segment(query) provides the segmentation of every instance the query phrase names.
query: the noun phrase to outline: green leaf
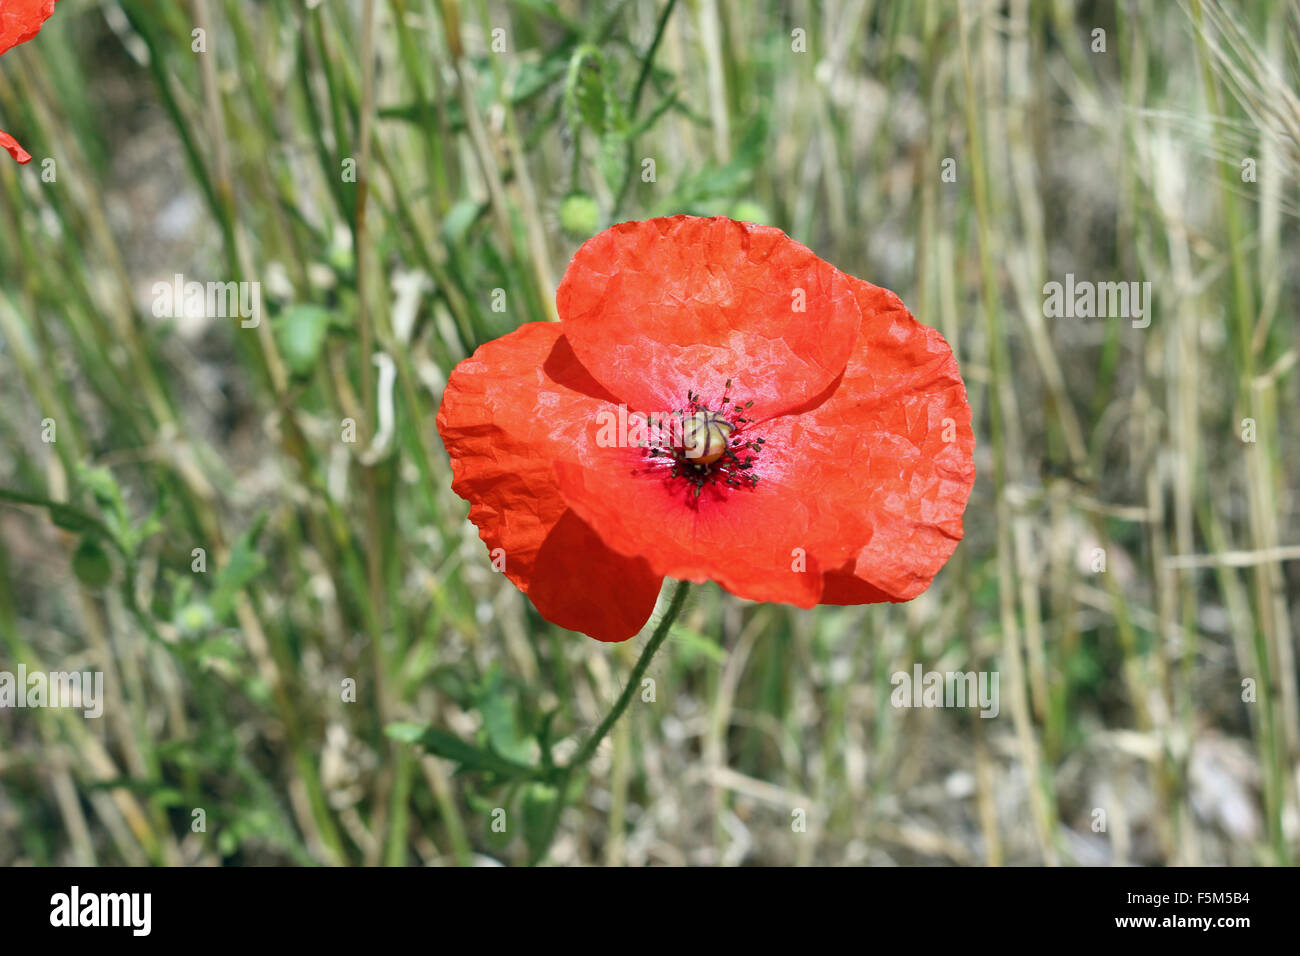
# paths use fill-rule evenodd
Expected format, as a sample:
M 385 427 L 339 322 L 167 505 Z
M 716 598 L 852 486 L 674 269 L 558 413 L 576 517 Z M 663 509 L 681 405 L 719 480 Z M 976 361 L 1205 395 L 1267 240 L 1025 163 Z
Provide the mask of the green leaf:
M 443 218 L 443 235 L 449 243 L 458 243 L 463 241 L 466 233 L 486 208 L 486 204 L 481 204 L 471 199 L 463 198 L 454 203 Z
M 106 467 L 81 467 L 78 477 L 81 484 L 88 489 L 104 511 L 124 515 L 127 511 L 120 487 L 112 474 Z
M 511 697 L 505 692 L 500 665 L 493 665 L 476 691 L 476 706 L 482 716 L 489 746 L 496 753 L 513 762 L 524 764 L 529 763 L 532 754 L 529 742 L 520 735 Z
M 398 723 L 387 726 L 386 732 L 389 737 L 398 741 L 419 746 L 430 753 L 453 761 L 458 764 L 458 772 L 473 771 L 491 773 L 501 777 L 510 778 L 532 775 L 533 771 L 531 767 L 509 760 L 490 751 L 465 742 L 455 735 L 439 729 L 407 723 Z
M 674 625 L 670 632 L 672 637 L 679 642 L 680 648 L 684 651 L 687 658 L 696 655 L 702 656 L 717 664 L 725 663 L 726 657 L 726 652 L 724 648 L 710 637 L 682 625 Z
M 138 551 L 141 543 L 162 527 L 155 514 L 145 519 L 138 527 L 134 523 L 120 485 L 110 470 L 106 468 L 81 465 L 78 470 L 78 481 L 81 486 L 90 491 L 103 515 L 103 522 L 110 532 L 110 539 L 125 556 L 134 556 Z
M 65 530 L 81 534 L 105 534 L 104 526 L 96 519 L 75 508 L 60 503 L 52 502 L 47 505 L 51 520 L 55 525 Z
M 177 789 L 173 787 L 162 787 L 151 794 L 149 802 L 152 807 L 158 810 L 163 810 L 173 807 L 184 805 L 185 801 L 183 794 Z
M 45 508 L 54 524 L 58 527 L 75 533 L 96 535 L 107 539 L 116 545 L 109 530 L 96 518 L 68 504 L 51 500 L 42 496 L 0 488 L 0 500 L 15 503 Z
M 289 308 L 277 318 L 274 327 L 277 340 L 286 363 L 293 374 L 299 377 L 310 377 L 318 364 L 332 321 L 331 311 L 321 306 L 312 304 L 298 304 Z
M 267 561 L 256 549 L 256 544 L 266 520 L 264 511 L 255 518 L 253 525 L 235 544 L 226 565 L 219 574 L 210 604 L 218 616 L 223 617 L 233 609 L 235 599 L 250 581 L 266 569 Z

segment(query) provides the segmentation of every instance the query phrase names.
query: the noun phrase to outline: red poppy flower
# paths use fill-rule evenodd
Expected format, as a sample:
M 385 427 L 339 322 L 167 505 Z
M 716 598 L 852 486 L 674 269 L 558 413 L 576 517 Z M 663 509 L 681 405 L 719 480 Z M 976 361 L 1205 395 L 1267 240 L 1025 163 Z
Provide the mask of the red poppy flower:
M 549 621 L 608 642 L 635 636 L 651 613 L 663 579 L 712 580 L 742 598 L 807 606 L 909 601 L 923 591 L 962 538 L 962 515 L 974 478 L 970 409 L 953 354 L 940 333 L 917 322 L 894 293 L 842 273 L 777 229 L 725 219 L 680 216 L 617 225 L 586 242 L 575 255 L 557 292 L 560 323 L 533 322 L 483 346 L 451 372 L 437 424 L 451 459 L 455 491 L 470 502 L 470 518 L 506 573 Z
M 56 0 L 0 0 L 0 56 L 11 48 L 35 37 L 46 19 L 52 15 Z M 29 163 L 32 157 L 8 134 L 0 129 L 0 148 L 4 148 L 20 164 Z

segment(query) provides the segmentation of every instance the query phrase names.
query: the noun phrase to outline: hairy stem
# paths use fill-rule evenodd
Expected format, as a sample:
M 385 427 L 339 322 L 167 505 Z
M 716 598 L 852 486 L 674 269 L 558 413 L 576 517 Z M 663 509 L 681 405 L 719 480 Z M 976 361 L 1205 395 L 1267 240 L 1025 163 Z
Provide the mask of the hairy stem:
M 669 605 L 642 651 L 628 678 L 621 694 L 605 718 L 574 756 L 559 773 L 557 798 L 548 823 L 545 839 L 533 848 L 531 863 L 535 865 L 544 859 L 554 838 L 559 819 L 566 805 L 568 786 L 575 772 L 580 770 L 590 761 L 602 741 L 626 710 L 653 658 L 666 639 L 685 602 L 690 590 L 689 582 L 682 581 L 677 583 Z

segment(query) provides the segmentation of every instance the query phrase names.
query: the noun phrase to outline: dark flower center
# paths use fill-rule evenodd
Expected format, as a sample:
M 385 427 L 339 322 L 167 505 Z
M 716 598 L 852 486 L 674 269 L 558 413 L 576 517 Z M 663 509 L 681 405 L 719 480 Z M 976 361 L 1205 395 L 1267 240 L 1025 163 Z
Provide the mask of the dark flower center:
M 650 416 L 649 423 L 652 437 L 646 444 L 645 452 L 648 457 L 666 459 L 671 465 L 670 476 L 692 486 L 694 497 L 698 497 L 706 485 L 722 482 L 729 487 L 756 487 L 759 477 L 752 470 L 765 439 L 746 437 L 745 430 L 753 422 L 742 413 L 753 405 L 752 401 L 741 404 L 730 397 L 731 380 L 729 380 L 715 409 L 698 393 L 688 390 L 686 406 L 673 411 L 666 422 L 661 416 Z

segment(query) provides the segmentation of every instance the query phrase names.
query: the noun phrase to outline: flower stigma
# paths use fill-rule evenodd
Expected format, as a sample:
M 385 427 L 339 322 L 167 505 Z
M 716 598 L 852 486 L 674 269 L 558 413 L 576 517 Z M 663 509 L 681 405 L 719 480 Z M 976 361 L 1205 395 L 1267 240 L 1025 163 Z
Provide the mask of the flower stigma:
M 648 457 L 666 459 L 671 463 L 670 478 L 682 481 L 692 488 L 693 497 L 698 498 L 704 486 L 721 482 L 732 488 L 755 487 L 759 479 L 752 469 L 765 441 L 762 437 L 748 438 L 744 433 L 745 427 L 753 422 L 743 414 L 754 402 L 740 404 L 730 397 L 730 378 L 716 408 L 710 406 L 698 392 L 688 391 L 686 406 L 673 411 L 667 440 L 647 442 L 645 450 Z M 664 424 L 652 416 L 650 424 L 660 426 Z M 654 434 L 662 434 L 662 428 L 656 427 Z
M 730 437 L 735 432 L 735 426 L 720 414 L 709 411 L 698 411 L 684 422 L 683 429 L 683 450 L 686 458 L 695 464 L 704 465 L 712 464 L 722 458 L 727 449 Z

